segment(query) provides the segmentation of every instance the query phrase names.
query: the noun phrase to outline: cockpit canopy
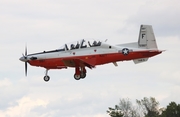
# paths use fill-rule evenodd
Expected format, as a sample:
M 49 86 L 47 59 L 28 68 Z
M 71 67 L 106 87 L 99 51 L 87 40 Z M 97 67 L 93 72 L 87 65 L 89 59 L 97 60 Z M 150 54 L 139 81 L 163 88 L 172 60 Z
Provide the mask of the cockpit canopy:
M 61 51 L 70 50 L 76 49 L 87 48 L 92 47 L 101 46 L 102 41 L 91 39 L 87 40 L 83 39 L 82 40 L 69 43 L 68 43 L 64 45 L 60 48 L 57 50 Z

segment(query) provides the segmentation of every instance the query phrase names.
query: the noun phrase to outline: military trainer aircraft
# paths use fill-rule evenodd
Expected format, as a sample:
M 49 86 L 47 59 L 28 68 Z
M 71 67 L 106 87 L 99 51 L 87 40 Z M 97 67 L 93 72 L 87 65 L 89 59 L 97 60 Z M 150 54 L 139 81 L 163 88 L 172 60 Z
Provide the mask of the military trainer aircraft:
M 140 28 L 139 37 L 137 42 L 113 45 L 108 44 L 106 41 L 92 40 L 87 40 L 83 39 L 74 43 L 70 43 L 64 44 L 61 48 L 49 51 L 45 51 L 37 53 L 29 54 L 27 54 L 27 47 L 25 50 L 25 56 L 23 53 L 23 56 L 19 59 L 24 62 L 25 62 L 25 73 L 27 76 L 27 63 L 28 63 L 33 66 L 42 67 L 44 67 L 46 70 L 45 74 L 44 79 L 46 82 L 50 80 L 50 78 L 48 75 L 48 70 L 53 69 L 66 69 L 69 67 L 71 67 L 75 69 L 74 79 L 79 80 L 85 78 L 87 72 L 86 68 L 90 68 L 91 69 L 95 68 L 95 66 L 109 63 L 113 63 L 116 66 L 118 66 L 117 62 L 122 61 L 133 60 L 135 64 L 139 63 L 146 62 L 149 58 L 159 54 L 162 53 L 162 50 L 158 50 L 153 30 L 151 25 L 141 25 Z

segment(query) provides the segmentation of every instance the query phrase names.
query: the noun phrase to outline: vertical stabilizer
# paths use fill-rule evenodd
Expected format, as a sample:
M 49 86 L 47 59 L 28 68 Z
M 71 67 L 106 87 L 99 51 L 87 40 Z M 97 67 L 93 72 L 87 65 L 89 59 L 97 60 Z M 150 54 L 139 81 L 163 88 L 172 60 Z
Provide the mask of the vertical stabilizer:
M 157 49 L 156 39 L 155 38 L 153 30 L 151 25 L 141 25 L 140 28 L 139 36 L 138 43 L 139 48 L 153 49 Z

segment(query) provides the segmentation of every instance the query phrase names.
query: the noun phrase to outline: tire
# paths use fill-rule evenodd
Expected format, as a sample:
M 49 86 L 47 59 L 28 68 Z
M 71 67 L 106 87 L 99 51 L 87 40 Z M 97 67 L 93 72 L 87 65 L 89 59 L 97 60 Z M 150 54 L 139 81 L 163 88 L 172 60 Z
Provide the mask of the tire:
M 86 73 L 81 73 L 80 77 L 83 79 L 86 77 Z
M 47 82 L 51 79 L 50 78 L 49 76 L 44 76 L 44 81 Z
M 81 76 L 76 74 L 74 74 L 75 81 L 76 80 L 80 80 L 81 78 Z

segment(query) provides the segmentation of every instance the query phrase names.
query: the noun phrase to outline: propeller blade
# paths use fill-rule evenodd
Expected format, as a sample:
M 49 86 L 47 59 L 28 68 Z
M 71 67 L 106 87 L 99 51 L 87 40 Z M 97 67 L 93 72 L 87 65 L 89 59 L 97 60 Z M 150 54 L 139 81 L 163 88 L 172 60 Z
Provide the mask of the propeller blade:
M 23 55 L 26 60 L 27 58 L 27 45 L 25 48 L 25 57 L 23 53 Z M 27 77 L 27 60 L 25 63 L 25 74 Z
M 27 62 L 25 62 L 25 74 L 27 77 Z
M 26 45 L 25 52 L 25 57 L 27 54 L 27 47 Z

